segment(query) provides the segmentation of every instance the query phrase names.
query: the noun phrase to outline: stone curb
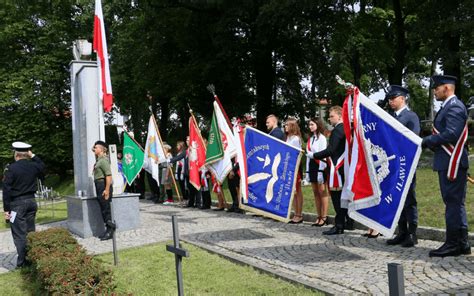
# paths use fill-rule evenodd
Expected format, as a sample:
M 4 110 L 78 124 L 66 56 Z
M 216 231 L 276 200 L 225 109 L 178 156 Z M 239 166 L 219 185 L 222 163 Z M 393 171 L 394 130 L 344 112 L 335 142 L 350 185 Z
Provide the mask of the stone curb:
M 437 228 L 424 226 L 419 226 L 417 229 L 417 237 L 420 239 L 431 240 L 435 241 L 444 242 L 445 240 L 445 230 Z M 318 216 L 315 214 L 303 212 L 303 220 L 305 221 L 314 222 Z M 354 225 L 355 229 L 359 229 L 364 230 L 368 229 L 367 227 L 355 221 Z M 470 232 L 469 235 L 469 240 L 472 246 L 474 244 L 474 233 Z M 328 216 L 328 220 L 330 224 L 334 224 L 334 216 Z
M 202 243 L 187 239 L 183 237 L 180 240 L 200 248 L 206 251 L 224 258 L 225 259 L 240 265 L 246 266 L 250 266 L 264 273 L 276 278 L 295 284 L 299 284 L 305 286 L 305 287 L 325 294 L 326 295 L 335 295 L 341 293 L 329 287 L 322 287 L 304 279 L 305 278 L 298 278 L 294 272 L 287 272 L 279 270 L 278 273 L 275 272 L 274 267 L 267 263 L 262 261 L 258 261 L 249 259 L 239 254 L 225 249 L 220 247 L 207 245 Z
M 417 237 L 420 239 L 431 240 L 435 241 L 444 242 L 445 240 L 445 230 L 437 228 L 424 226 L 419 226 L 417 229 Z M 303 212 L 303 220 L 307 222 L 312 222 L 316 221 L 317 215 L 312 213 Z M 355 229 L 366 230 L 367 227 L 355 221 L 354 225 Z M 469 235 L 469 240 L 472 246 L 474 244 L 474 233 L 470 232 Z M 328 216 L 328 224 L 334 224 L 334 216 Z M 212 203 L 215 207 L 217 205 L 217 201 L 212 201 Z

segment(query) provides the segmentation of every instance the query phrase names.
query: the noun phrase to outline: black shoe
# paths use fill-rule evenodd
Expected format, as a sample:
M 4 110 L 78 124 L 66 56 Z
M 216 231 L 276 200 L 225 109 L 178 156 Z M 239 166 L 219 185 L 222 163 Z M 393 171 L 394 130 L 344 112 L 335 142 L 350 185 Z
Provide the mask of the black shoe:
M 344 233 L 344 229 L 343 228 L 339 228 L 336 226 L 333 227 L 329 230 L 323 232 L 323 235 L 335 235 L 342 234 Z
M 469 241 L 468 234 L 468 230 L 466 229 L 462 229 L 461 231 L 459 243 L 460 253 L 463 255 L 467 255 L 471 254 L 471 247 Z
M 104 235 L 104 236 L 101 237 L 100 240 L 103 241 L 107 240 L 112 239 L 113 235 L 113 231 L 112 229 L 108 229 Z
M 223 207 L 221 208 L 214 208 L 213 211 L 222 211 L 226 208 Z
M 469 245 L 465 246 L 461 246 L 460 249 L 460 254 L 463 255 L 470 255 L 471 253 L 471 246 Z
M 355 228 L 354 223 L 348 223 L 347 225 L 346 223 L 345 229 L 348 230 L 355 230 Z
M 195 205 L 188 204 L 184 207 L 187 208 L 193 208 L 194 206 Z
M 386 243 L 389 245 L 395 245 L 400 244 L 405 241 L 405 239 L 407 235 L 406 233 L 399 233 L 392 239 L 388 239 Z
M 444 245 L 437 249 L 429 252 L 429 257 L 442 257 L 457 256 L 461 255 L 460 249 L 457 244 L 444 244 Z
M 210 206 L 200 206 L 199 209 L 204 210 L 210 209 Z
M 407 234 L 404 240 L 401 244 L 402 247 L 413 247 L 418 243 L 417 239 L 416 234 Z
M 236 212 L 236 208 L 235 207 L 231 207 L 226 210 L 228 212 Z

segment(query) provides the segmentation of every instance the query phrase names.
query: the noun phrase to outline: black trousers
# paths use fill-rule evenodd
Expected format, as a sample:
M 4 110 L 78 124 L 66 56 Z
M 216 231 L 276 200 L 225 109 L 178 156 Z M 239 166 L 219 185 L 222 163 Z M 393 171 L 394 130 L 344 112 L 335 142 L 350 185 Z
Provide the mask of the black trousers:
M 25 264 L 26 255 L 27 239 L 27 233 L 35 231 L 35 218 L 37 210 L 37 205 L 33 195 L 30 197 L 22 197 L 22 199 L 12 201 L 10 209 L 17 213 L 14 222 L 10 224 L 13 240 L 18 253 L 17 266 L 20 267 Z
M 206 208 L 210 208 L 211 206 L 211 195 L 209 190 L 203 190 L 201 191 L 202 201 L 202 207 Z
M 179 185 L 183 199 L 186 200 L 188 200 L 188 195 L 185 184 L 185 180 L 178 180 Z
M 235 208 L 239 208 L 239 201 L 238 192 L 237 190 L 240 185 L 240 177 L 239 177 L 236 175 L 235 174 L 233 178 L 228 178 L 228 188 L 230 193 L 232 197 L 232 207 Z
M 467 187 L 467 169 L 459 167 L 457 176 L 454 181 L 448 180 L 447 175 L 447 171 L 438 171 L 440 189 L 445 207 L 445 216 L 446 228 L 448 232 L 453 232 L 461 230 L 467 230 L 468 228 L 467 216 L 466 212 L 465 203 Z
M 344 229 L 344 227 L 346 223 L 346 219 L 348 218 L 347 209 L 345 208 L 341 208 L 341 197 L 342 191 L 332 191 L 330 190 L 331 199 L 336 213 L 335 218 L 335 225 L 337 228 Z
M 188 183 L 188 202 L 188 206 L 192 207 L 196 207 L 197 206 L 196 201 L 196 195 L 198 194 L 198 190 L 189 182 Z
M 157 182 L 150 173 L 146 172 L 148 182 L 152 195 L 152 200 L 156 200 L 160 199 L 160 187 Z
M 415 193 L 416 185 L 416 173 L 413 178 L 412 183 L 407 194 L 405 202 L 398 224 L 399 228 L 402 232 L 407 230 L 410 224 L 413 225 L 418 225 L 418 216 L 416 196 L 416 191 Z
M 99 180 L 95 180 L 95 185 L 97 197 L 101 211 L 102 217 L 105 225 L 108 221 L 112 222 L 111 213 L 111 209 L 110 204 L 112 197 L 113 192 L 112 191 L 112 186 L 110 186 L 109 197 L 108 201 L 107 199 L 106 201 L 102 194 L 105 189 L 105 180 L 101 179 Z

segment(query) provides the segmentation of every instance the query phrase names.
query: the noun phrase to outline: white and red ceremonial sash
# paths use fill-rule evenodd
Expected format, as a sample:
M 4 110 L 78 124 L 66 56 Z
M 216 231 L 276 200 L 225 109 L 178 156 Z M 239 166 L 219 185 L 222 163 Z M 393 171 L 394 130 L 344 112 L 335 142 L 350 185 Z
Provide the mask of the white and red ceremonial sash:
M 110 112 L 112 108 L 113 102 L 112 88 L 110 76 L 109 64 L 107 47 L 104 22 L 102 10 L 101 0 L 96 0 L 95 5 L 94 27 L 93 40 L 93 48 L 97 55 L 97 63 L 100 77 L 99 82 L 99 96 L 103 103 L 103 107 L 105 112 Z
M 452 181 L 456 179 L 459 167 L 459 165 L 464 146 L 467 140 L 468 134 L 468 128 L 467 123 L 460 137 L 454 146 L 450 143 L 441 145 L 443 149 L 450 157 L 450 159 L 447 174 L 448 179 Z M 433 125 L 433 135 L 439 134 L 439 132 Z
M 343 183 L 341 174 L 339 173 L 339 169 L 341 168 L 344 163 L 344 154 L 342 154 L 338 159 L 336 164 L 335 165 L 330 157 L 328 159 L 330 171 L 329 169 L 329 183 L 328 185 L 330 190 L 338 190 L 342 189 Z

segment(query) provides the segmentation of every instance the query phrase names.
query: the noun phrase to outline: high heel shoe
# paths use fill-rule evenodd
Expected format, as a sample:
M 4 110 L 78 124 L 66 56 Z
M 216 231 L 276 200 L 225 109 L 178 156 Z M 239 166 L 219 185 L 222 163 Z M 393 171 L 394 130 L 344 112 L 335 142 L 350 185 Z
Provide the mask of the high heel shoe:
M 317 227 L 321 227 L 328 224 L 327 220 L 327 216 L 323 217 L 318 217 L 317 222 L 311 224 L 311 226 Z
M 376 238 L 380 236 L 381 235 L 379 231 L 377 234 L 372 234 L 376 231 L 372 229 L 373 230 L 371 230 L 365 235 L 364 236 L 368 238 Z
M 299 224 L 303 223 L 303 218 L 304 217 L 300 216 L 295 215 L 295 217 L 300 217 L 301 219 L 297 221 L 291 220 L 287 223 L 289 224 Z

